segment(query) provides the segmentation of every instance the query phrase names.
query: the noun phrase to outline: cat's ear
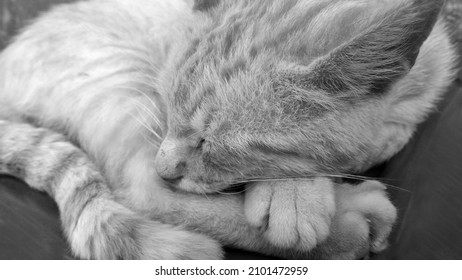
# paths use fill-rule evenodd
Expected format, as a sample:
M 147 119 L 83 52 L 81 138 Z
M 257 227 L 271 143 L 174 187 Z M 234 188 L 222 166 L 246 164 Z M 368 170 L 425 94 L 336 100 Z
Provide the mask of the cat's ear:
M 194 0 L 194 4 L 193 9 L 199 11 L 206 11 L 216 6 L 220 3 L 220 0 Z
M 338 47 L 325 56 L 313 62 L 309 67 L 309 73 L 302 77 L 291 77 L 308 86 L 321 89 L 328 92 L 349 91 L 357 91 L 373 93 L 383 93 L 394 83 L 409 72 L 415 63 L 421 47 L 430 34 L 438 18 L 441 9 L 445 0 L 410 0 L 405 2 L 404 6 L 389 12 L 366 30 L 348 42 Z

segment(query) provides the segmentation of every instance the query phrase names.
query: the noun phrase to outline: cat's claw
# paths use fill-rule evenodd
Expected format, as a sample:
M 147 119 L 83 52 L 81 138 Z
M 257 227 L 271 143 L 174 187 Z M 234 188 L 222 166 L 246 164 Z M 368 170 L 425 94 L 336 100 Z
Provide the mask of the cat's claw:
M 291 180 L 267 182 L 262 182 L 249 186 L 246 191 L 245 202 L 245 214 L 248 221 L 251 225 L 261 230 L 265 238 L 273 245 L 279 248 L 301 251 L 309 251 L 325 240 L 329 236 L 331 221 L 335 213 L 335 201 L 333 188 L 333 184 L 329 180 L 322 178 L 317 178 L 312 180 Z
M 355 186 L 346 184 L 340 185 L 336 188 L 336 199 L 337 211 L 332 222 L 331 233 L 327 240 L 316 249 L 317 257 L 329 259 L 355 259 L 367 257 L 369 252 L 378 253 L 382 251 L 388 247 L 388 238 L 397 217 L 397 210 L 390 201 L 385 191 L 386 187 L 382 183 L 375 181 L 367 181 Z

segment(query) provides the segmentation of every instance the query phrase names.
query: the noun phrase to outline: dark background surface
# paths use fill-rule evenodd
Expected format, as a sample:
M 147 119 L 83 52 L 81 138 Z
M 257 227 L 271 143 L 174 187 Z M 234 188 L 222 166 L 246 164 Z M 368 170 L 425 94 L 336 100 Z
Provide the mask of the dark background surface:
M 392 235 L 390 248 L 379 255 L 373 256 L 374 259 L 462 259 L 462 74 L 449 90 L 439 107 L 426 123 L 421 125 L 417 134 L 404 150 L 387 163 L 369 173 L 390 185 L 389 192 L 394 203 L 398 206 L 400 219 Z M 0 175 L 0 259 L 68 259 L 73 258 L 61 232 L 58 212 L 55 204 L 48 196 L 33 190 L 14 178 Z M 0 49 L 4 47 L 13 34 L 29 20 L 54 3 L 72 2 L 72 0 L 0 0 Z M 227 252 L 227 259 L 265 259 L 266 257 L 251 253 L 230 249 Z M 447 16 L 454 26 L 461 26 L 461 10 L 452 11 Z M 453 33 L 456 41 L 462 40 L 462 32 L 454 29 Z M 460 5 L 462 0 L 449 0 L 449 5 Z

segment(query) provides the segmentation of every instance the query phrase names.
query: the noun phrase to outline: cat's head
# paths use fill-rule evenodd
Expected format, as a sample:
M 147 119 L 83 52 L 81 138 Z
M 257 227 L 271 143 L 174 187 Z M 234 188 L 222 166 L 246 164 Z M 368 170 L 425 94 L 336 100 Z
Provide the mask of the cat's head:
M 315 175 L 361 168 L 376 146 L 387 105 L 384 98 L 396 82 L 403 78 L 415 64 L 420 48 L 431 32 L 444 1 L 436 0 L 352 0 L 348 1 L 330 0 L 259 0 L 213 1 L 197 2 L 198 25 L 188 43 L 177 47 L 158 81 L 159 90 L 168 97 L 168 132 L 156 157 L 156 170 L 161 177 L 174 183 L 181 189 L 200 192 L 213 192 L 224 188 L 231 184 L 257 178 L 282 178 Z

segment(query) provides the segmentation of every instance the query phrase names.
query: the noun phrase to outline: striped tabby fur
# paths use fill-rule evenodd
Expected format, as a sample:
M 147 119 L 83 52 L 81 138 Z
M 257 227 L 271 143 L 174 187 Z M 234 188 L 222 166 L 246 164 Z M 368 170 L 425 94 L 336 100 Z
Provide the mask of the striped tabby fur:
M 48 193 L 58 204 L 65 234 L 76 257 L 95 259 L 198 259 L 223 257 L 220 244 L 291 258 L 355 258 L 383 250 L 396 218 L 396 210 L 387 197 L 384 186 L 374 181 L 354 186 L 333 183 L 325 173 L 316 174 L 329 165 L 329 172 L 360 170 L 387 159 L 401 149 L 451 81 L 454 56 L 443 22 L 435 19 L 443 1 L 423 0 L 374 0 L 390 8 L 368 13 L 369 6 L 362 0 L 213 1 L 171 0 L 90 0 L 57 7 L 26 28 L 0 56 L 0 170 L 21 178 L 34 188 Z M 344 83 L 331 83 L 314 72 L 316 79 L 302 79 L 302 74 L 339 62 L 351 67 L 341 54 L 355 41 L 372 22 L 377 30 L 386 31 L 386 23 L 397 23 L 393 31 L 404 29 L 422 51 L 417 58 L 416 46 L 403 39 L 405 47 L 391 54 L 375 49 L 372 55 L 382 55 L 385 62 L 373 72 L 347 71 L 351 76 L 336 70 L 329 78 L 345 77 Z M 207 125 L 217 128 L 240 128 L 211 136 L 230 137 L 208 142 L 203 148 L 228 140 L 234 147 L 220 147 L 206 158 L 198 159 L 200 139 Z M 260 177 L 277 174 L 282 180 L 252 182 L 244 194 L 215 194 L 251 170 Z M 305 117 L 321 118 L 332 113 L 339 115 L 328 125 L 300 131 L 307 123 L 274 126 L 274 111 L 287 113 L 277 121 L 299 121 Z M 262 88 L 287 93 L 285 101 L 271 103 L 264 99 L 276 95 L 269 91 L 257 106 L 247 107 L 248 99 Z M 345 34 L 339 26 L 354 19 L 356 15 L 372 15 Z M 367 86 L 380 84 L 379 90 L 388 89 L 380 98 L 372 98 Z M 299 156 L 311 143 L 318 162 Z M 352 65 L 368 69 L 374 60 L 369 57 Z M 416 35 L 409 31 L 409 26 L 426 23 Z M 314 110 L 304 110 L 297 102 L 312 102 Z M 211 163 L 218 158 L 217 170 L 195 163 Z M 255 48 L 246 48 L 254 37 L 261 41 Z M 371 107 L 349 108 L 351 104 L 375 104 Z M 311 175 L 309 179 L 288 179 L 294 175 Z M 247 157 L 247 161 L 229 155 L 236 152 Z M 240 55 L 253 57 L 250 67 Z M 277 83 L 265 76 L 274 70 Z M 226 111 L 221 124 L 213 118 Z M 162 179 L 181 182 L 173 187 Z M 383 32 L 388 40 L 397 32 Z M 204 107 L 222 104 L 217 111 Z M 430 20 L 422 19 L 418 5 Z M 304 27 L 313 18 L 312 29 Z M 256 35 L 247 38 L 240 31 Z M 325 62 L 311 68 L 311 62 Z M 288 107 L 271 111 L 280 104 Z M 225 123 L 232 115 L 236 121 Z M 288 127 L 299 130 L 278 131 Z M 392 21 L 395 12 L 401 18 Z M 255 88 L 261 80 L 265 86 Z M 274 31 L 283 37 L 272 37 Z

